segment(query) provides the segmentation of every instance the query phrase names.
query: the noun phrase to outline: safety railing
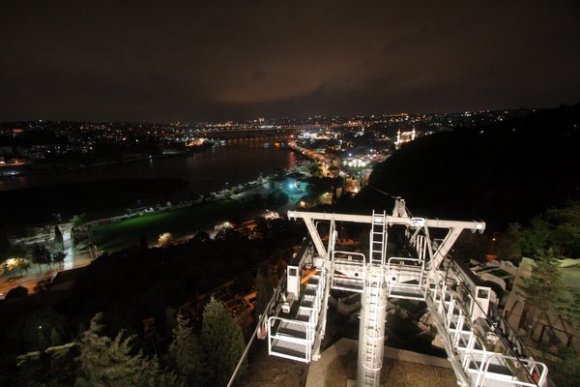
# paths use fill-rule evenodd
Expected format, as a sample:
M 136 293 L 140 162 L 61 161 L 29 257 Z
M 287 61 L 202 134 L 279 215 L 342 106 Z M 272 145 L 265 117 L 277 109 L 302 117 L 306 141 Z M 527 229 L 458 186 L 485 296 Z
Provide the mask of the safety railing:
M 364 285 L 364 272 L 367 259 L 364 254 L 356 252 L 344 251 L 332 251 L 332 268 L 333 266 L 331 289 L 353 292 L 362 293 Z
M 315 327 L 310 321 L 303 322 L 303 321 L 273 316 L 268 319 L 268 348 L 269 354 L 289 359 L 307 363 L 311 361 Z
M 316 275 L 311 277 L 302 290 L 297 309 L 293 318 L 289 318 L 274 316 L 270 317 L 268 321 L 268 354 L 308 363 L 313 359 L 313 347 L 315 339 L 317 326 L 319 322 L 320 313 L 323 302 L 326 279 L 326 275 L 323 270 Z
M 429 273 L 427 284 L 427 302 L 438 323 L 437 329 L 447 343 L 446 347 L 451 359 L 455 359 L 454 369 L 462 374 L 470 386 L 495 386 L 499 383 L 511 386 L 546 386 L 548 369 L 544 364 L 536 361 L 531 358 L 527 359 L 508 355 L 499 352 L 487 350 L 485 341 L 481 339 L 475 331 L 476 327 L 484 332 L 480 317 L 484 314 L 486 304 L 481 305 L 481 301 L 488 300 L 488 296 L 481 292 L 486 289 L 478 286 L 471 292 L 461 286 L 456 289 L 442 271 Z
M 386 272 L 386 280 L 388 284 L 388 293 L 389 297 L 406 299 L 423 300 L 425 296 L 425 289 L 426 273 L 424 260 L 417 258 L 389 257 L 385 270 Z
M 474 386 L 485 386 L 491 384 L 496 381 L 515 386 L 536 387 L 538 386 L 543 387 L 547 385 L 547 378 L 548 368 L 544 363 L 538 362 L 533 359 L 522 359 L 497 353 L 489 352 L 480 360 L 480 366 L 475 376 Z M 502 371 L 494 371 L 494 367 L 497 370 Z

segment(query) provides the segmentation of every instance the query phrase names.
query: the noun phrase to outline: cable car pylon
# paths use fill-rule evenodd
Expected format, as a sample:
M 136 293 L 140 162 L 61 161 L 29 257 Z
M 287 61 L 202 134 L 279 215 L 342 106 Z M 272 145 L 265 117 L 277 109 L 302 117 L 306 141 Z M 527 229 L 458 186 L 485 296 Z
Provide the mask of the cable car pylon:
M 361 306 L 358 348 L 357 387 L 379 387 L 384 348 L 384 334 L 387 317 L 387 305 L 390 299 L 404 299 L 425 302 L 438 334 L 441 338 L 459 386 L 467 387 L 530 386 L 546 387 L 548 383 L 548 370 L 545 364 L 535 360 L 525 352 L 524 348 L 496 308 L 495 295 L 489 287 L 480 285 L 469 270 L 448 257 L 449 252 L 463 230 L 484 232 L 485 222 L 431 219 L 409 216 L 403 200 L 397 197 L 392 214 L 373 212 L 369 215 L 288 211 L 288 219 L 303 219 L 310 236 L 290 262 L 282 279 L 256 329 L 267 332 L 268 351 L 271 355 L 306 363 L 318 360 L 326 328 L 329 293 L 333 289 L 361 294 Z M 336 222 L 346 222 L 370 225 L 368 256 L 359 251 L 336 250 Z M 387 250 L 388 233 L 395 228 L 402 228 L 416 254 L 412 257 L 390 256 Z M 446 236 L 439 240 L 433 240 L 432 233 L 444 231 Z M 324 239 L 320 231 L 322 224 L 327 225 Z M 311 274 L 303 281 L 303 275 L 307 270 Z

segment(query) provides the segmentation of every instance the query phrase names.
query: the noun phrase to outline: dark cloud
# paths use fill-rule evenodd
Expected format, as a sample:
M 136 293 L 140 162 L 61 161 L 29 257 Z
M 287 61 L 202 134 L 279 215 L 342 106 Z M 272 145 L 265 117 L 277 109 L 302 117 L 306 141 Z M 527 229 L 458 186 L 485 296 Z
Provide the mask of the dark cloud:
M 358 114 L 399 111 L 455 111 L 525 106 L 547 106 L 580 101 L 580 14 L 577 2 L 469 1 L 363 2 L 337 1 L 302 3 L 270 1 L 221 2 L 161 1 L 0 1 L 0 119 L 21 119 L 154 120 L 159 121 L 311 114 Z
M 252 78 L 254 81 L 258 81 L 258 82 L 263 80 L 266 79 L 266 78 L 268 74 L 266 71 L 257 71 L 253 74 Z

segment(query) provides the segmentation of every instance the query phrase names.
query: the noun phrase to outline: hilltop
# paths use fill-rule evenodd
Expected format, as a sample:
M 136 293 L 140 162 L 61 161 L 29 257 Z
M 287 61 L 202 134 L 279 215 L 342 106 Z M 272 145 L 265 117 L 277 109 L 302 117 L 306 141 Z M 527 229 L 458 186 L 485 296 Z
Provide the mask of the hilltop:
M 580 105 L 535 111 L 526 116 L 508 119 L 495 124 L 470 128 L 461 128 L 420 138 L 406 145 L 383 163 L 376 166 L 369 180 L 370 186 L 406 199 L 408 205 L 415 213 L 443 218 L 480 219 L 488 221 L 488 230 L 492 231 L 503 228 L 509 222 L 524 222 L 534 215 L 540 213 L 548 206 L 557 205 L 580 197 L 580 176 L 578 169 L 580 158 Z M 371 188 L 361 195 L 360 203 L 377 203 L 380 195 Z

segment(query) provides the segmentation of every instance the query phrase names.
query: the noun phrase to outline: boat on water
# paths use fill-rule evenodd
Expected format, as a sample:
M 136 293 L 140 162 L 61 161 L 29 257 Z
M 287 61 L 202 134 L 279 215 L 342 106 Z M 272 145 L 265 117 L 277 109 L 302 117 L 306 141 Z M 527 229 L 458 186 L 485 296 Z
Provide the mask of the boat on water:
M 22 172 L 20 171 L 8 170 L 10 171 L 0 171 L 0 178 L 9 178 L 18 176 L 22 174 Z

